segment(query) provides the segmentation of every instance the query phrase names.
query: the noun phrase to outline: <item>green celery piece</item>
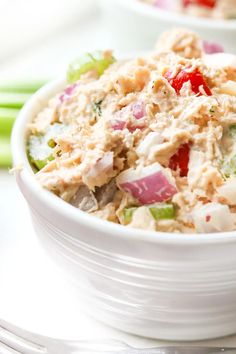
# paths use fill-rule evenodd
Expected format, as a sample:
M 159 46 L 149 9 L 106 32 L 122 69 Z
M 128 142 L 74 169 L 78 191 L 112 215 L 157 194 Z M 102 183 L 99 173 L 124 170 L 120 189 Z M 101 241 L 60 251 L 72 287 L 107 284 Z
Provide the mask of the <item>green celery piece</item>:
M 11 151 L 10 146 L 10 140 L 6 138 L 2 137 L 0 137 L 0 168 L 4 168 L 11 167 L 12 163 Z
M 0 107 L 17 108 L 22 108 L 22 107 L 30 97 L 32 95 L 24 93 L 0 92 Z
M 50 80 L 42 80 L 30 79 L 26 79 L 28 80 L 8 81 L 0 81 L 0 91 L 3 92 L 22 93 L 33 93 L 35 92 L 49 81 Z
M 163 203 L 157 203 L 150 205 L 146 205 L 154 219 L 156 220 L 169 219 L 173 219 L 175 216 L 175 209 L 173 204 Z M 123 212 L 124 222 L 127 224 L 131 222 L 133 215 L 134 211 L 137 210 L 137 207 L 132 207 L 128 208 L 125 208 Z
M 127 224 L 131 222 L 134 211 L 137 210 L 137 207 L 131 207 L 129 208 L 125 208 L 123 211 L 123 216 L 125 224 Z
M 11 108 L 1 108 L 0 106 L 0 136 L 10 136 L 13 125 L 18 114 L 20 110 L 19 109 Z
M 31 158 L 31 163 L 34 164 L 37 169 L 40 170 L 47 165 L 47 163 L 55 159 L 54 158 L 53 156 L 52 156 L 47 157 L 46 159 L 42 160 L 32 160 Z
M 150 205 L 149 208 L 150 212 L 155 220 L 168 219 L 173 219 L 175 216 L 175 209 L 173 205 L 174 204 L 160 203 L 155 203 L 157 204 Z
M 33 135 L 29 137 L 28 153 L 29 159 L 31 163 L 32 164 L 39 170 L 41 170 L 48 162 L 49 161 L 53 159 L 52 152 L 52 148 L 49 146 L 45 140 L 45 136 L 43 135 Z
M 222 162 L 221 160 L 221 169 L 223 173 L 227 178 L 231 176 L 232 175 L 236 175 L 236 155 L 231 155 L 231 158 L 230 156 L 225 158 Z M 233 140 L 236 140 L 236 124 L 233 124 L 229 126 L 228 132 L 230 136 Z
M 89 71 L 95 69 L 95 64 L 91 55 L 92 54 L 86 53 L 84 55 L 76 59 L 72 62 L 69 65 L 67 73 L 67 81 L 70 83 L 72 83 L 76 81 L 80 78 L 82 74 L 84 74 Z
M 95 51 L 97 52 L 90 53 L 86 53 L 80 57 L 76 59 L 69 65 L 67 73 L 67 80 L 69 83 L 73 83 L 80 79 L 81 75 L 86 73 L 92 70 L 96 70 L 97 71 L 99 76 L 101 76 L 107 67 L 108 68 L 115 60 L 113 56 L 109 57 L 105 57 L 102 51 Z
M 56 145 L 57 144 L 53 144 L 53 140 L 54 138 L 65 130 L 65 125 L 57 123 L 54 124 L 49 126 L 45 134 L 32 135 L 29 137 L 28 146 L 28 156 L 31 163 L 33 165 L 39 170 L 40 170 L 45 166 L 46 166 L 48 162 L 54 160 L 53 154 L 53 150 Z
M 96 69 L 100 77 L 104 72 L 111 64 L 115 62 L 115 58 L 112 56 L 109 57 L 105 57 L 102 51 L 96 51 L 91 54 L 93 58 L 96 63 Z

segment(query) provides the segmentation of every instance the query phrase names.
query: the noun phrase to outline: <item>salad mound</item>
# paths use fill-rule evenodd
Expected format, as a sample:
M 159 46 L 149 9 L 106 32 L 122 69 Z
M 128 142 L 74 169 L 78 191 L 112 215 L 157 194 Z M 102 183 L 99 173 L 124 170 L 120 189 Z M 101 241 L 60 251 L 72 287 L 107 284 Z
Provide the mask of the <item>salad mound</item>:
M 41 185 L 75 207 L 103 219 L 131 227 L 156 231 L 186 233 L 205 233 L 236 230 L 236 57 L 230 54 L 222 53 L 205 54 L 201 40 L 193 33 L 180 28 L 163 34 L 152 53 L 132 60 L 116 61 L 110 51 L 89 53 L 75 61 L 69 66 L 68 73 L 69 83 L 64 90 L 51 99 L 48 104 L 34 119 L 29 127 L 28 152 L 30 162 L 35 171 L 36 178 Z
M 170 11 L 179 12 L 187 15 L 201 17 L 206 17 L 218 19 L 236 19 L 236 0 L 139 0 L 149 4 L 155 7 Z

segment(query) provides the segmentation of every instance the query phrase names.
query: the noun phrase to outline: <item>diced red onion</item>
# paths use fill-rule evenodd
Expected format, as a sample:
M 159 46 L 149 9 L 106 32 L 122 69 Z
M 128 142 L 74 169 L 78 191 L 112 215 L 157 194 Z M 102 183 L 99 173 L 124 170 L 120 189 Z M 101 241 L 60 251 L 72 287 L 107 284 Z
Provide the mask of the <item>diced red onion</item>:
M 136 119 L 140 119 L 144 117 L 146 113 L 145 111 L 145 107 L 143 102 L 142 101 L 138 101 L 132 104 L 132 112 L 134 116 Z
M 116 112 L 115 117 L 111 124 L 112 128 L 115 130 L 122 130 L 126 128 L 131 132 L 133 132 L 137 129 L 142 129 L 147 126 L 145 122 L 138 122 L 138 121 L 144 117 L 146 113 L 145 111 L 145 107 L 142 101 L 138 101 L 128 106 L 127 106 L 120 110 L 120 111 Z M 137 121 L 137 123 L 135 122 L 132 123 L 126 122 L 126 118 L 130 113 L 134 116 Z
M 151 164 L 153 165 L 145 167 L 141 170 L 135 169 L 137 170 L 132 169 L 132 168 L 121 173 L 117 178 L 117 182 L 121 189 L 131 194 L 134 198 L 138 199 L 141 204 L 151 204 L 157 202 L 162 202 L 171 199 L 173 195 L 177 193 L 177 190 L 174 182 L 168 174 L 166 170 L 158 163 Z
M 59 98 L 60 102 L 63 103 L 65 99 L 65 94 L 64 93 L 60 95 Z
M 126 122 L 118 119 L 115 119 L 113 120 L 111 125 L 114 130 L 123 130 L 125 128 L 126 124 Z
M 140 123 L 129 125 L 127 127 L 128 130 L 132 133 L 138 129 L 142 130 L 143 129 L 146 127 L 146 123 L 144 122 L 140 122 Z
M 72 84 L 74 85 L 67 86 L 64 92 L 68 95 L 71 95 L 74 91 L 75 87 L 76 89 L 77 84 Z
M 167 10 L 171 10 L 172 9 L 173 1 L 174 0 L 155 0 L 154 5 L 156 7 Z
M 74 91 L 78 84 L 72 84 L 74 85 L 67 86 L 64 91 L 60 96 L 59 99 L 61 103 L 62 103 L 72 95 Z
M 206 41 L 203 41 L 203 48 L 205 53 L 208 54 L 220 53 L 224 52 L 224 50 L 223 46 L 217 43 L 210 42 Z

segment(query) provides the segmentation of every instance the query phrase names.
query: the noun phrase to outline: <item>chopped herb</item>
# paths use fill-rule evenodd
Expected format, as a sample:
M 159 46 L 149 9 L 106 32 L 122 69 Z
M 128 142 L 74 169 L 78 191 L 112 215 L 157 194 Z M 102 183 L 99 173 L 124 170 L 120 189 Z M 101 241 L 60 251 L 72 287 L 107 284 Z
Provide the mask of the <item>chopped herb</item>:
M 229 132 L 232 138 L 236 138 L 236 124 L 234 124 L 229 127 Z
M 100 100 L 100 101 L 93 103 L 92 108 L 93 112 L 100 117 L 102 113 L 101 109 L 101 105 L 103 101 L 104 100 Z
M 213 114 L 214 112 L 215 114 L 215 108 L 214 107 L 210 107 L 212 108 L 208 111 Z

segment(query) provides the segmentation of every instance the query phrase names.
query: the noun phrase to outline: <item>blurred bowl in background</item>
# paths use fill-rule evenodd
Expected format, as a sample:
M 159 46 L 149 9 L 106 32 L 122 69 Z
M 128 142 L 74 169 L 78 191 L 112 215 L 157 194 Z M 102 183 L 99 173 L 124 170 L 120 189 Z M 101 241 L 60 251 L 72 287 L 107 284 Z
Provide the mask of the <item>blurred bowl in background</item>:
M 236 53 L 236 47 L 235 43 L 236 33 L 236 20 L 219 20 L 207 18 L 192 17 L 173 12 L 162 10 L 136 0 L 99 0 L 103 9 L 104 19 L 113 39 L 113 47 L 118 47 L 120 50 L 129 51 L 131 47 L 134 50 L 149 50 L 153 48 L 159 35 L 164 31 L 176 27 L 188 28 L 198 33 L 202 39 L 220 43 L 224 46 L 226 52 Z

